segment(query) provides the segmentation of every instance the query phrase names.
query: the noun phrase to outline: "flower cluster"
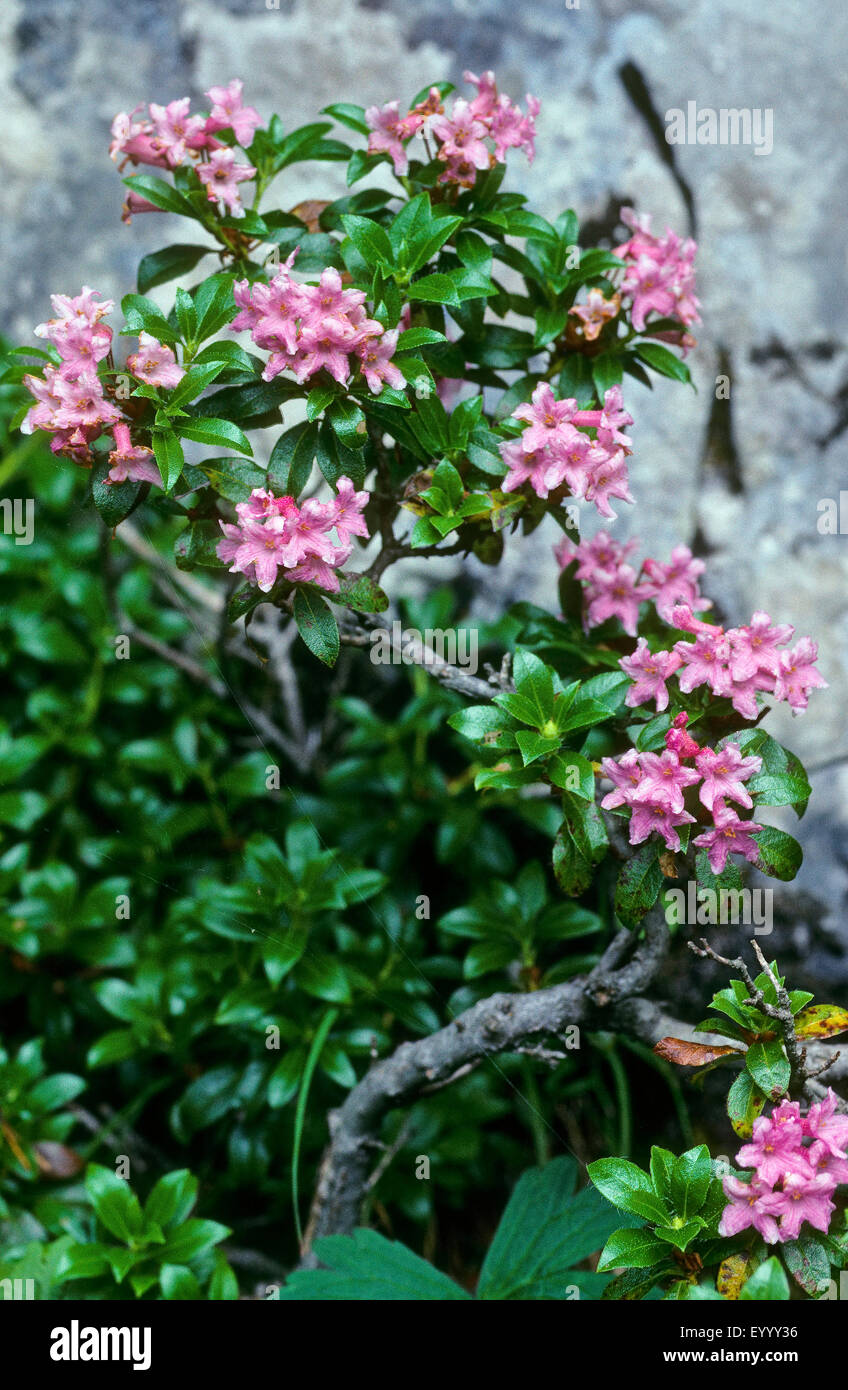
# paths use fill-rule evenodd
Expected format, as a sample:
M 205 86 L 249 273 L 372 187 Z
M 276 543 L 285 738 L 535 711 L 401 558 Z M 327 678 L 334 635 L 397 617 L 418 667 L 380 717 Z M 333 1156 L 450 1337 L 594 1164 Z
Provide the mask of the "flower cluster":
M 147 116 L 139 119 L 140 105 L 130 113 L 118 113 L 112 124 L 111 158 L 172 170 L 184 164 L 188 158 L 194 162 L 198 178 L 206 188 L 208 200 L 224 207 L 232 216 L 239 217 L 244 213 L 237 185 L 254 177 L 256 170 L 249 165 L 238 163 L 234 151 L 216 137 L 216 132 L 231 130 L 237 143 L 244 148 L 250 145 L 261 118 L 254 108 L 242 105 L 242 81 L 235 79 L 226 86 L 211 87 L 206 93 L 212 107 L 206 117 L 190 113 L 190 97 L 174 100 L 165 106 L 149 103 Z M 150 202 L 132 192 L 125 207 L 125 219 L 135 212 L 159 210 Z
M 614 497 L 631 503 L 626 457 L 631 451 L 631 441 L 620 427 L 632 424 L 632 417 L 623 409 L 621 387 L 613 386 L 605 393 L 604 406 L 599 410 L 579 410 L 575 398 L 557 400 L 549 384 L 542 382 L 533 392 L 531 403 L 519 405 L 512 417 L 527 423 L 519 438 L 503 442 L 499 451 L 510 469 L 502 484 L 504 492 L 513 491 L 528 481 L 538 497 L 545 499 L 552 492 L 565 486 L 571 496 L 593 502 L 602 516 L 615 517 L 609 502 Z
M 621 219 L 632 231 L 631 237 L 622 245 L 615 248 L 616 255 L 627 263 L 620 289 L 622 298 L 631 302 L 630 316 L 634 328 L 639 332 L 644 331 L 647 316 L 653 312 L 660 317 L 678 320 L 685 328 L 700 321 L 698 313 L 699 301 L 695 296 L 694 258 L 698 247 L 693 239 L 680 239 L 669 227 L 662 238 L 650 233 L 650 216 L 638 216 L 630 207 L 621 210 Z M 686 350 L 694 341 L 686 334 L 672 329 L 655 335 L 677 344 Z
M 786 699 L 795 714 L 807 709 L 809 691 L 815 688 L 826 688 L 826 683 L 815 666 L 818 653 L 817 644 L 808 637 L 801 638 L 790 650 L 780 650 L 792 637 L 795 628 L 786 624 L 773 626 L 767 613 L 760 611 L 753 613 L 750 624 L 729 630 L 699 621 L 686 604 L 674 607 L 671 618 L 675 627 L 694 635 L 694 641 L 679 640 L 673 649 L 682 662 L 678 677 L 680 689 L 687 693 L 706 684 L 714 695 L 730 699 L 734 709 L 746 719 L 757 719 L 757 692 L 770 692 L 778 702 Z
M 630 807 L 629 837 L 631 845 L 640 844 L 653 833 L 661 834 L 669 851 L 680 850 L 679 826 L 694 823 L 697 818 L 684 808 L 684 790 L 698 784 L 698 799 L 714 823 L 692 842 L 707 851 L 713 873 L 723 872 L 729 853 L 740 854 L 753 863 L 760 852 L 753 835 L 764 827 L 750 820 L 739 819 L 738 813 L 726 804 L 729 800 L 750 810 L 753 803 L 743 784 L 761 770 L 760 757 L 742 755 L 739 745 L 730 741 L 719 749 L 699 746 L 686 731 L 687 714 L 678 715 L 666 736 L 666 748 L 662 753 L 628 750 L 618 759 L 604 758 L 601 763 L 602 772 L 613 784 L 613 790 L 602 799 L 601 806 L 609 810 L 624 806 Z
M 742 1147 L 736 1155 L 737 1164 L 752 1171 L 749 1181 L 730 1174 L 723 1179 L 724 1193 L 730 1200 L 721 1217 L 720 1233 L 728 1238 L 752 1226 L 768 1245 L 797 1239 L 804 1221 L 826 1234 L 835 1208 L 832 1198 L 837 1185 L 848 1181 L 848 1117 L 836 1115 L 837 1098 L 831 1089 L 802 1116 L 798 1102 L 783 1101 L 770 1115 L 754 1121 L 752 1141 Z
M 101 320 L 114 309 L 114 301 L 100 299 L 100 293 L 85 285 L 75 298 L 60 294 L 50 296 L 55 316 L 34 328 L 35 335 L 48 339 L 60 358 L 60 365 L 45 364 L 43 376 L 27 373 L 23 382 L 36 401 L 23 420 L 20 430 L 27 435 L 38 428 L 52 434 L 51 450 L 84 465 L 92 462 L 91 444 L 108 428 L 112 431 L 115 448 L 110 454 L 109 483 L 131 480 L 162 482 L 150 448 L 132 445 L 128 423 L 112 400 L 107 398 L 97 365 L 111 354 L 113 330 Z M 173 389 L 185 375 L 172 350 L 145 332 L 140 332 L 138 352 L 128 355 L 127 368 L 132 375 L 149 385 Z
M 637 636 L 640 603 L 651 600 L 662 621 L 695 639 L 677 641 L 670 650 L 651 651 L 646 639 L 639 638 L 635 652 L 618 663 L 634 682 L 625 699 L 631 708 L 655 700 L 658 713 L 669 707 L 668 678 L 676 673 L 680 690 L 686 694 L 707 685 L 714 695 L 729 699 L 737 713 L 748 719 L 757 719 L 757 692 L 769 692 L 778 701 L 786 700 L 796 714 L 807 708 L 809 690 L 827 687 L 816 667 L 817 645 L 809 637 L 800 639 L 792 649 L 782 650 L 795 633 L 792 625 L 773 625 L 767 612 L 755 611 L 748 625 L 727 629 L 702 621 L 695 615 L 713 605 L 699 593 L 699 579 L 705 567 L 684 544 L 675 547 L 667 564 L 647 557 L 638 572 L 628 561 L 639 542 L 620 543 L 604 532 L 576 545 L 565 537 L 553 551 L 561 569 L 577 561 L 575 576 L 584 586 L 584 627 L 588 630 L 616 617 L 630 636 Z
M 693 558 L 688 547 L 681 545 L 674 547 L 669 563 L 665 564 L 653 559 L 645 559 L 639 573 L 627 562 L 639 541 L 619 542 L 605 532 L 599 532 L 590 540 L 575 545 L 565 536 L 554 552 L 560 567 L 565 568 L 577 559 L 576 577 L 585 584 L 584 626 L 587 631 L 613 617 L 618 618 L 629 635 L 636 636 L 640 602 L 653 600 L 660 617 L 669 623 L 675 606 L 684 602 L 695 612 L 711 607 L 711 601 L 700 596 L 698 581 L 705 564 Z M 658 708 L 665 709 L 668 698 Z
M 48 339 L 58 353 L 60 366 L 45 365 L 43 377 L 28 373 L 23 382 L 36 401 L 21 424 L 22 433 L 28 434 L 38 429 L 51 433 L 51 450 L 83 464 L 90 460 L 90 445 L 104 429 L 120 420 L 120 411 L 104 395 L 96 365 L 111 352 L 112 330 L 101 321 L 114 307 L 113 301 L 100 300 L 99 292 L 85 286 L 76 298 L 58 294 L 51 296 L 55 317 L 35 327 L 35 335 Z
M 264 489 L 254 489 L 248 501 L 236 505 L 238 523 L 219 522 L 224 536 L 217 546 L 218 558 L 230 564 L 231 572 L 241 572 L 263 592 L 271 591 L 279 568 L 291 582 L 312 582 L 329 592 L 338 592 L 339 582 L 335 570 L 348 559 L 352 551 L 351 536 L 369 537 L 369 532 L 362 513 L 370 495 L 366 491 L 357 492 L 348 477 L 338 479 L 336 495 L 327 503 L 310 498 L 300 506 L 288 495 L 278 497 Z M 328 535 L 335 529 L 337 543 Z
M 234 284 L 234 297 L 240 311 L 230 325 L 231 331 L 250 330 L 254 343 L 271 353 L 262 375 L 268 382 L 288 367 L 300 384 L 324 368 L 342 385 L 347 385 L 354 367 L 359 367 L 371 391 L 379 396 L 384 383 L 399 389 L 406 385 L 404 376 L 391 359 L 397 343 L 398 329 L 387 332 L 377 320 L 368 318 L 364 305 L 366 295 L 362 291 L 343 288 L 340 272 L 329 267 L 322 272 L 318 285 L 299 284 L 290 273 L 297 251 L 290 255 L 270 285 L 256 283 L 251 287 L 246 279 Z
M 430 138 L 435 142 L 436 156 L 445 166 L 439 177 L 439 183 L 472 187 L 477 173 L 505 160 L 508 148 L 523 148 L 531 163 L 535 153 L 535 118 L 540 108 L 539 100 L 528 94 L 526 113 L 497 90 L 494 73 L 490 71 L 478 76 L 466 70 L 464 80 L 477 88 L 477 96 L 470 100 L 456 98 L 449 115 L 445 113 L 439 90 L 433 86 L 426 98 L 401 116 L 398 101 L 366 109 L 366 121 L 370 129 L 368 153 L 386 153 L 391 157 L 396 174 L 403 176 L 409 172 L 409 161 L 406 146 L 417 135 L 421 135 L 429 149 Z

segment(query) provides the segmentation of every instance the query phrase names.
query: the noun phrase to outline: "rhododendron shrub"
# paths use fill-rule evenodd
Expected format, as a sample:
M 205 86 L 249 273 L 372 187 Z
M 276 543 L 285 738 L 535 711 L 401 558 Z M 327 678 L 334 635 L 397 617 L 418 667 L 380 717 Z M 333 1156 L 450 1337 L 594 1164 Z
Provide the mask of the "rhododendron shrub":
M 167 245 L 140 262 L 137 286 L 116 304 L 89 287 L 52 295 L 52 316 L 32 330 L 45 346 L 15 349 L 3 378 L 29 392 L 19 428 L 46 436 L 58 467 L 83 469 L 107 534 L 149 514 L 180 519 L 174 563 L 224 594 L 226 621 L 249 642 L 264 604 L 304 640 L 316 687 L 343 648 L 394 642 L 384 611 L 406 599 L 399 561 L 462 555 L 493 567 L 522 547 L 551 584 L 547 606 L 516 602 L 495 628 L 495 661 L 479 674 L 418 646 L 416 661 L 461 698 L 447 720 L 463 770 L 486 806 L 535 807 L 551 848 L 547 866 L 527 865 L 514 892 L 523 927 L 510 932 L 476 906 L 445 915 L 441 932 L 476 939 L 463 969 L 471 981 L 499 970 L 517 995 L 560 988 L 573 970 L 539 967 L 532 930 L 554 944 L 582 931 L 578 915 L 592 903 L 592 930 L 614 933 L 609 960 L 660 949 L 650 927 L 674 883 L 735 892 L 750 864 L 775 879 L 793 879 L 802 858 L 798 841 L 769 822 L 769 808 L 790 806 L 801 817 L 811 790 L 800 761 L 761 727 L 772 703 L 786 702 L 800 716 L 823 681 L 814 640 L 760 609 L 735 627 L 714 618 L 705 564 L 681 541 L 665 560 L 614 534 L 621 505 L 636 506 L 652 460 L 641 455 L 632 384 L 691 383 L 687 357 L 699 319 L 694 242 L 627 207 L 609 247 L 585 246 L 572 209 L 549 221 L 504 187 L 507 160 L 534 156 L 540 103 L 527 95 L 523 107 L 499 91 L 493 74 L 467 74 L 465 95 L 442 83 L 368 108 L 336 103 L 317 122 L 292 131 L 246 104 L 240 80 L 210 88 L 200 110 L 185 98 L 116 115 L 110 148 L 127 190 L 124 217 L 158 214 Z M 798 1035 L 775 966 L 725 1000 L 734 1042 L 716 1055 L 745 1059 L 732 1091 L 731 1117 L 747 1142 L 723 1182 L 704 1148 L 677 1157 L 656 1148 L 650 1176 L 619 1159 L 600 1160 L 589 1170 L 601 1194 L 654 1225 L 652 1236 L 613 1233 L 600 1267 L 647 1270 L 619 1286 L 629 1298 L 660 1284 L 688 1297 L 711 1262 L 735 1269 L 757 1278 L 761 1246 L 726 1245 L 748 1237 L 789 1250 L 807 1224 L 828 1239 L 827 1256 L 836 1259 L 832 1194 L 848 1173 L 845 1122 L 831 1090 L 815 1099 L 794 1044 L 839 1030 L 799 1004 Z M 310 1229 L 319 1236 L 352 1227 L 351 1162 L 334 1169 L 332 1151 Z M 314 196 L 293 206 L 285 172 L 296 162 L 309 166 Z M 612 994 L 589 977 L 580 997 L 598 1029 Z M 305 1089 L 336 1016 L 315 1030 L 302 1072 Z M 348 192 L 325 197 L 321 163 L 344 168 Z M 561 900 L 546 918 L 538 900 L 547 873 Z M 769 1026 L 769 1009 L 780 1010 L 785 1037 Z M 526 1050 L 495 1036 L 493 1050 Z

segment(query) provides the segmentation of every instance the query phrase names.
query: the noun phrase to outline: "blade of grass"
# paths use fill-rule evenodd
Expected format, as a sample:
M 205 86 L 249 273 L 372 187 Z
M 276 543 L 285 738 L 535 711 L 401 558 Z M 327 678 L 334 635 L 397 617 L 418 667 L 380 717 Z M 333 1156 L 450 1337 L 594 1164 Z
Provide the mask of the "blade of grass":
M 299 1209 L 299 1157 L 307 1103 L 313 1074 L 328 1035 L 338 1015 L 339 1010 L 331 1007 L 323 1017 L 316 1031 L 308 1053 L 301 1077 L 295 1117 L 292 1156 L 292 1198 L 295 1226 L 298 1242 L 302 1247 L 303 1235 Z

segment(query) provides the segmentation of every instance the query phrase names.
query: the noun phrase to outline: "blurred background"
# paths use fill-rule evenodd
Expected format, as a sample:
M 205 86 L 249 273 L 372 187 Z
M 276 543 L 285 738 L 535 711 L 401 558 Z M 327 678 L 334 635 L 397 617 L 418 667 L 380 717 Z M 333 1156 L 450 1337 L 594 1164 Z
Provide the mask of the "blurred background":
M 811 713 L 793 722 L 786 705 L 770 716 L 770 730 L 808 763 L 815 793 L 799 835 L 806 857 L 797 886 L 820 904 L 796 898 L 795 944 L 801 955 L 817 948 L 809 924 L 820 914 L 840 935 L 848 882 L 848 730 L 844 715 L 848 694 L 848 495 L 842 535 L 819 535 L 817 503 L 848 488 L 848 377 L 845 220 L 848 11 L 833 5 L 819 24 L 803 0 L 774 0 L 765 8 L 733 0 L 544 0 L 518 6 L 506 0 L 278 0 L 151 0 L 121 7 L 108 0 L 5 0 L 0 19 L 5 138 L 0 147 L 0 331 L 23 343 L 48 310 L 48 294 L 90 284 L 117 299 L 134 287 L 138 259 L 163 243 L 163 224 L 153 216 L 121 224 L 122 184 L 107 154 L 111 117 L 138 104 L 190 95 L 202 107 L 204 88 L 241 76 L 247 102 L 295 127 L 334 99 L 367 104 L 407 98 L 428 82 L 448 77 L 461 86 L 463 69 L 495 69 L 501 89 L 520 100 L 528 90 L 542 99 L 536 162 L 512 159 L 509 177 L 547 217 L 573 205 L 589 240 L 612 235 L 622 203 L 653 213 L 656 224 L 697 235 L 702 322 L 691 362 L 698 393 L 662 381 L 653 392 L 629 381 L 627 403 L 635 418 L 632 475 L 638 506 L 618 520 L 616 534 L 635 533 L 660 560 L 683 539 L 709 562 L 703 586 L 730 623 L 744 622 L 759 607 L 816 639 L 829 691 L 813 694 Z M 664 112 L 694 101 L 700 107 L 772 110 L 773 150 L 757 155 L 753 146 L 669 145 L 664 141 Z M 552 602 L 556 572 L 545 532 L 514 546 L 495 595 Z M 277 185 L 281 206 L 344 192 L 336 167 L 298 165 Z M 729 398 L 716 399 L 718 376 L 730 378 Z M 327 168 L 340 186 L 327 193 Z

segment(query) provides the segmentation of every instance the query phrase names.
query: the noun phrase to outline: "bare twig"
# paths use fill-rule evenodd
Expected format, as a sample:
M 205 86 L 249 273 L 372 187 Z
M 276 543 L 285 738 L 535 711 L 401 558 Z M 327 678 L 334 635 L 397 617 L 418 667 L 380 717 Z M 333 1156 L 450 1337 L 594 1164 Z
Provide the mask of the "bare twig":
M 375 1064 L 349 1094 L 343 1105 L 329 1116 L 331 1142 L 321 1166 L 304 1247 L 304 1262 L 313 1263 L 309 1252 L 313 1239 L 330 1233 L 348 1233 L 356 1226 L 369 1179 L 369 1151 L 389 1110 L 408 1105 L 435 1086 L 449 1083 L 494 1055 L 540 1045 L 543 1039 L 560 1036 L 569 1025 L 590 1023 L 611 1032 L 623 1027 L 639 1036 L 655 1038 L 662 1021 L 659 1007 L 641 999 L 642 1010 L 625 1009 L 620 1020 L 617 1010 L 645 988 L 657 974 L 668 949 L 668 932 L 662 913 L 654 912 L 646 921 L 645 939 L 638 943 L 632 933 L 622 932 L 591 975 L 525 994 L 496 994 L 477 1003 L 435 1034 L 415 1042 L 404 1042 L 392 1055 Z

